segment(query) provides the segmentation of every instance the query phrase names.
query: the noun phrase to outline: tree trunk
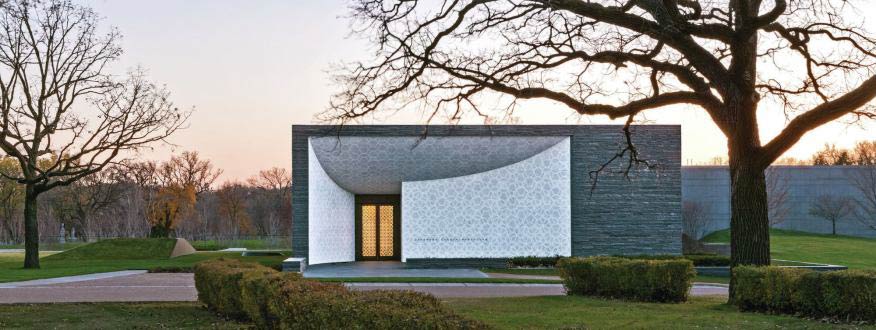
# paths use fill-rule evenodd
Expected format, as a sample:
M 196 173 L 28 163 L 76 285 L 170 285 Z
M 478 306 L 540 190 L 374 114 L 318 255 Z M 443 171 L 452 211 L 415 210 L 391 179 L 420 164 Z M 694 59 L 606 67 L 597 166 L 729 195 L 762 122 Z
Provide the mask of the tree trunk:
M 836 220 L 833 220 L 832 223 L 832 235 L 835 236 L 836 234 Z
M 37 219 L 37 200 L 38 194 L 32 185 L 26 185 L 24 212 L 25 236 L 25 255 L 24 268 L 32 269 L 36 269 L 40 268 L 39 257 L 39 231 Z
M 730 225 L 731 233 L 731 267 L 742 265 L 770 265 L 770 244 L 767 190 L 764 169 L 753 166 L 744 161 L 731 161 L 730 171 L 731 181 L 731 221 Z M 735 290 L 735 277 L 731 276 L 729 292 L 731 303 Z
M 731 168 L 731 237 L 732 265 L 770 265 L 770 254 L 768 206 L 765 176 L 762 170 L 746 168 Z

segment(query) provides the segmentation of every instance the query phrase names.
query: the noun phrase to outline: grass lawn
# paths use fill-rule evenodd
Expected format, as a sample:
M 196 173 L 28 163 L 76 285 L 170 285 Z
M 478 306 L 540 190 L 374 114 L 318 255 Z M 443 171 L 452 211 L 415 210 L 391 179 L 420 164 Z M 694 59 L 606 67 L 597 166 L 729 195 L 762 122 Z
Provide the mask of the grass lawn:
M 275 266 L 281 263 L 285 256 L 242 257 L 240 252 L 200 252 L 175 258 L 127 259 L 99 258 L 91 259 L 68 259 L 48 256 L 41 259 L 41 269 L 22 269 L 24 255 L 20 253 L 6 253 L 0 254 L 0 282 L 8 282 L 86 274 L 104 272 L 138 269 L 150 269 L 160 267 L 172 268 L 177 267 L 190 267 L 196 263 L 205 260 L 222 257 L 258 262 L 270 266 Z
M 41 259 L 41 261 L 58 260 L 86 260 L 99 258 L 102 259 L 154 259 L 158 257 L 165 258 L 169 258 L 176 243 L 176 239 L 166 238 L 119 238 L 104 240 L 84 245 L 59 253 Z
M 861 238 L 837 235 L 837 236 L 773 229 L 771 233 L 771 248 L 772 258 L 790 260 L 844 265 L 854 269 L 876 269 L 876 239 Z M 705 242 L 718 243 L 729 243 L 729 229 L 710 234 L 703 239 Z
M 238 240 L 197 240 L 189 241 L 194 248 L 199 251 L 213 251 L 231 248 L 246 248 L 252 250 L 258 250 L 287 249 L 291 244 L 288 239 L 277 239 L 273 240 L 269 239 L 242 239 Z
M 223 319 L 204 309 L 200 304 L 191 302 L 181 303 L 124 303 L 58 304 L 4 305 L 0 305 L 0 328 L 5 329 L 131 329 L 233 329 L 252 328 L 252 326 Z
M 636 303 L 592 298 L 559 296 L 552 297 L 495 298 L 477 299 L 450 299 L 445 301 L 449 307 L 466 316 L 481 320 L 499 329 L 678 329 L 699 328 L 722 329 L 770 329 L 783 328 L 806 329 L 874 329 L 874 326 L 851 326 L 822 323 L 793 317 L 739 312 L 732 307 L 724 304 L 723 299 L 711 298 L 694 298 L 690 302 L 679 304 Z M 100 303 L 64 304 L 0 305 L 0 328 L 7 329 L 37 328 L 52 329 L 126 329 L 130 328 L 147 329 L 181 328 L 192 329 L 231 329 L 250 328 L 250 325 L 223 319 L 207 311 L 197 302 L 179 303 Z
M 794 317 L 739 312 L 733 307 L 725 304 L 725 298 L 693 298 L 690 302 L 679 304 L 667 304 L 639 303 L 572 296 L 550 297 L 496 298 L 476 299 L 456 299 L 446 300 L 450 307 L 462 314 L 483 321 L 500 329 L 683 329 L 699 328 L 720 329 L 770 329 L 783 328 L 806 329 L 872 329 L 876 328 L 872 326 L 844 326 L 817 322 Z

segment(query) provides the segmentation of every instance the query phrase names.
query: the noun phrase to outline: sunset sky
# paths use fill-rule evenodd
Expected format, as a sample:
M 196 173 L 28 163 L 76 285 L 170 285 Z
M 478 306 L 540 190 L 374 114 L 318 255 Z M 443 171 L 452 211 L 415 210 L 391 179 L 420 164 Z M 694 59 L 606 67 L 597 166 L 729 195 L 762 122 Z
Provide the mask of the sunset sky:
M 224 170 L 223 180 L 244 179 L 263 169 L 275 166 L 290 168 L 290 125 L 319 123 L 313 116 L 327 107 L 330 95 L 335 91 L 327 72 L 332 65 L 367 58 L 366 45 L 362 40 L 349 37 L 349 26 L 346 18 L 346 0 L 236 1 L 204 0 L 166 0 L 138 1 L 116 0 L 83 0 L 105 18 L 104 25 L 117 27 L 124 36 L 122 44 L 125 52 L 117 68 L 144 67 L 153 80 L 166 84 L 178 106 L 195 108 L 189 127 L 172 138 L 175 151 L 196 150 Z M 648 112 L 646 117 L 655 123 L 683 125 L 683 157 L 685 164 L 704 163 L 717 156 L 726 156 L 726 140 L 702 110 L 668 109 Z M 826 143 L 848 146 L 857 140 L 876 139 L 874 122 L 862 127 L 836 122 L 807 134 L 786 156 L 805 158 Z M 605 118 L 580 118 L 561 105 L 538 101 L 525 103 L 518 114 L 523 124 L 539 124 L 610 123 Z M 760 114 L 763 139 L 767 140 L 779 132 L 786 122 L 780 109 L 762 109 Z M 379 123 L 422 123 L 422 117 L 415 112 L 384 118 Z M 170 147 L 142 153 L 141 157 L 161 160 L 169 157 Z M 876 31 L 876 19 L 867 22 L 870 31 Z M 876 12 L 876 4 L 872 4 L 869 12 Z

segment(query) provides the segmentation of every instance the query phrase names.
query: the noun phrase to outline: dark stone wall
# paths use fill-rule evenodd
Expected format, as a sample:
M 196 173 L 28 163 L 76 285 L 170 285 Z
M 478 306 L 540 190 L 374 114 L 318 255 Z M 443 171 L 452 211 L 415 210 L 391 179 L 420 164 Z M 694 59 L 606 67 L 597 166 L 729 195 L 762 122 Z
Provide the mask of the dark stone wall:
M 582 126 L 572 138 L 572 245 L 573 255 L 660 254 L 681 254 L 681 142 L 679 126 L 635 126 L 632 137 L 641 157 L 658 167 L 654 170 L 639 170 L 626 177 L 622 174 L 628 163 L 627 159 L 616 160 L 609 167 L 612 173 L 600 173 L 594 188 L 590 173 L 609 160 L 624 146 L 622 128 L 615 126 Z
M 681 254 L 681 162 L 680 125 L 657 125 L 637 126 L 633 127 L 633 139 L 642 157 L 659 166 L 656 170 L 637 170 L 628 177 L 617 173 L 627 165 L 626 159 L 617 159 L 608 167 L 613 173 L 601 173 L 594 187 L 590 173 L 612 158 L 624 145 L 622 125 L 505 125 L 497 126 L 463 125 L 450 126 L 390 125 L 346 126 L 294 125 L 292 129 L 293 216 L 292 245 L 294 257 L 308 257 L 307 227 L 308 165 L 307 138 L 311 136 L 551 136 L 571 136 L 572 255 L 661 254 Z

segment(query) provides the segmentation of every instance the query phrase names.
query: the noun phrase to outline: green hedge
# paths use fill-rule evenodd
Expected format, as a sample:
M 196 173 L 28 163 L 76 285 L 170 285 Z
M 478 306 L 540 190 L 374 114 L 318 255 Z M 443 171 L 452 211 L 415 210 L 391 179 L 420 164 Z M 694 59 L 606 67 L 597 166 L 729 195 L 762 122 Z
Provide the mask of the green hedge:
M 199 299 L 212 309 L 231 317 L 244 317 L 254 321 L 259 328 L 270 329 L 480 329 L 488 328 L 484 324 L 461 317 L 445 307 L 431 295 L 407 291 L 369 291 L 361 292 L 347 290 L 342 284 L 317 282 L 303 279 L 296 274 L 278 272 L 256 265 L 241 266 L 243 262 L 230 262 L 226 260 L 220 262 L 208 261 L 196 267 L 196 284 L 199 294 Z M 212 281 L 216 283 L 199 283 L 199 281 Z M 234 289 L 221 289 L 234 286 Z
M 670 255 L 644 255 L 622 256 L 617 257 L 632 259 L 653 260 L 690 260 L 695 267 L 718 266 L 730 266 L 730 258 L 726 256 L 707 254 L 687 254 L 682 256 Z
M 650 260 L 688 260 L 692 261 L 694 266 L 703 267 L 730 266 L 730 257 L 711 254 L 687 254 L 682 256 L 676 255 L 632 255 L 624 256 L 622 255 L 614 256 L 620 258 Z M 557 261 L 563 257 L 559 256 L 547 257 L 527 256 L 517 257 L 509 259 L 508 264 L 509 268 L 522 267 L 556 267 Z
M 798 314 L 820 318 L 828 318 L 844 321 L 859 321 L 876 322 L 876 272 L 855 270 L 824 272 L 782 267 L 767 267 L 741 266 L 732 270 L 736 283 L 733 301 L 741 310 L 777 313 Z
M 596 296 L 654 302 L 682 302 L 687 300 L 695 272 L 691 261 L 682 259 L 654 260 L 648 260 L 611 257 L 590 257 L 588 258 L 561 258 L 557 266 L 561 277 L 568 294 Z
M 532 268 L 541 267 L 555 267 L 559 259 L 563 257 L 559 256 L 543 257 L 534 256 L 523 256 L 519 257 L 514 257 L 508 260 L 508 268 L 523 267 L 528 267 Z
M 261 276 L 276 272 L 272 269 L 256 263 L 249 263 L 231 259 L 220 258 L 198 263 L 194 266 L 195 285 L 198 292 L 198 299 L 210 309 L 233 318 L 245 318 L 241 302 L 241 281 L 244 277 Z

